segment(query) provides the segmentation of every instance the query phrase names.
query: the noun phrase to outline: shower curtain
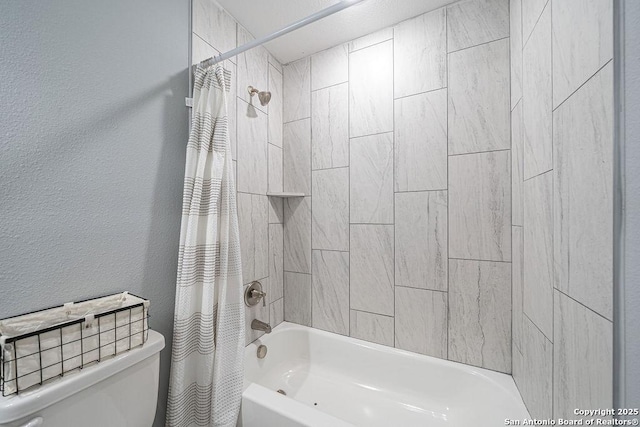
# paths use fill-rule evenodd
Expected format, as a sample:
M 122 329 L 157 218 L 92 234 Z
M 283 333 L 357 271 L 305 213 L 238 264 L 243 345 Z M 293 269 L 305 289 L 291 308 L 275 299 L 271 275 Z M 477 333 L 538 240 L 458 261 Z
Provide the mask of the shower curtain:
M 166 426 L 235 426 L 240 406 L 243 382 L 244 319 L 239 235 L 231 153 L 227 127 L 226 94 L 230 86 L 230 73 L 219 66 L 198 69 L 195 76 L 192 126 L 187 148 L 174 322 L 174 330 L 169 393 Z

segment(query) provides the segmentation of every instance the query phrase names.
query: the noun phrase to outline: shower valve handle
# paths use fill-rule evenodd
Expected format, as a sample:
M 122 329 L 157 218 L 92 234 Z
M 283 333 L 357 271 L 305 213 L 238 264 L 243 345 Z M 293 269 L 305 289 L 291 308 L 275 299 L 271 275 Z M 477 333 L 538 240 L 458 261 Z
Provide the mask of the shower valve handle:
M 267 293 L 263 289 L 261 283 L 257 281 L 254 281 L 247 287 L 244 293 L 245 304 L 249 307 L 253 307 L 259 303 L 262 298 L 263 307 L 266 307 L 266 297 Z
M 266 292 L 261 291 L 256 289 L 253 289 L 251 292 L 252 297 L 256 298 L 257 299 L 262 299 L 263 305 L 264 308 L 266 305 Z

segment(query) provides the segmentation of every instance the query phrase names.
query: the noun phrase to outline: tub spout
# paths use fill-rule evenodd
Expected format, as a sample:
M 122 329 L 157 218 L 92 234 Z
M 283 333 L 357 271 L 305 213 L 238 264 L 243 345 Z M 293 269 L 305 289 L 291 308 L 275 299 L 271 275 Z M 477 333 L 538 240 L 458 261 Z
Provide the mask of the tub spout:
M 251 329 L 259 331 L 262 331 L 266 333 L 271 333 L 272 329 L 270 325 L 257 319 L 254 319 L 251 323 Z

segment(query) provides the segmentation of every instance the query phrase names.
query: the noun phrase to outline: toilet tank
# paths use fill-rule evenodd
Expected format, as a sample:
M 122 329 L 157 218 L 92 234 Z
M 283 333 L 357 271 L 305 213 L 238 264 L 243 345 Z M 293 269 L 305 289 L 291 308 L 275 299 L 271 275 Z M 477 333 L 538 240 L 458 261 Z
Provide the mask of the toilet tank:
M 63 378 L 15 395 L 0 398 L 0 427 L 149 427 L 153 424 L 156 409 L 159 377 L 159 353 L 164 347 L 164 336 L 150 329 L 147 342 L 142 346 L 79 371 L 67 374 Z

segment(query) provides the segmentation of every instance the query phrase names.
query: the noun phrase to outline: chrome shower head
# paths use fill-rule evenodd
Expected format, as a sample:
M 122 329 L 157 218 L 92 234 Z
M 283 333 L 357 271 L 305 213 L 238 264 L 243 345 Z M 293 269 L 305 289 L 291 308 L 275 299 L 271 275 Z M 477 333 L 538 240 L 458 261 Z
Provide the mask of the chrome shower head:
M 269 102 L 271 98 L 271 92 L 265 91 L 260 91 L 252 86 L 248 86 L 248 91 L 250 95 L 251 96 L 252 96 L 257 93 L 258 94 L 258 98 L 262 106 L 266 106 Z

